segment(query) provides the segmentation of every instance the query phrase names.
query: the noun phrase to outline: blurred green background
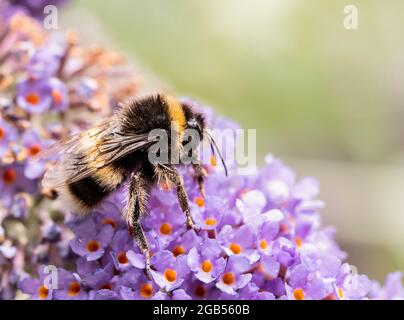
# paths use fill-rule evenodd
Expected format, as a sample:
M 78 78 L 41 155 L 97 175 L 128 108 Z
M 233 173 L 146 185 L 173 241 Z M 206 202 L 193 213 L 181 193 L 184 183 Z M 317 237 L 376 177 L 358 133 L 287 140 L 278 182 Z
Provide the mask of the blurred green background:
M 132 57 L 147 72 L 145 82 L 151 88 L 165 87 L 177 94 L 191 96 L 214 106 L 220 113 L 230 116 L 246 128 L 256 128 L 260 160 L 268 152 L 273 153 L 295 168 L 300 176 L 309 174 L 318 177 L 322 185 L 321 197 L 329 204 L 323 212 L 325 223 L 335 225 L 338 231 L 337 238 L 350 255 L 350 262 L 357 265 L 360 270 L 381 280 L 386 272 L 396 269 L 404 269 L 403 232 L 404 225 L 402 183 L 404 179 L 403 161 L 404 77 L 404 2 L 400 0 L 323 1 L 319 0 L 169 0 L 140 1 L 120 0 L 102 0 L 92 1 L 76 0 L 67 12 L 64 24 L 74 26 L 79 22 L 85 35 L 87 28 L 96 34 L 88 39 L 107 39 L 113 43 L 113 47 Z M 346 30 L 343 25 L 344 7 L 349 4 L 357 5 L 359 15 L 359 30 Z M 157 77 L 160 86 L 150 85 Z

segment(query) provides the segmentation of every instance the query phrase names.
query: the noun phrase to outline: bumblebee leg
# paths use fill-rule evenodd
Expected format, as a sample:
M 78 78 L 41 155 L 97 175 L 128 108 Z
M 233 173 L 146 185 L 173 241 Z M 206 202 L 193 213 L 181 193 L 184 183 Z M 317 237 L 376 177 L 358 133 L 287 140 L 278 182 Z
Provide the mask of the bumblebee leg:
M 186 214 L 187 227 L 196 231 L 199 231 L 199 228 L 195 224 L 190 213 L 190 210 L 188 196 L 185 190 L 184 185 L 183 179 L 176 169 L 172 167 L 168 167 L 159 165 L 155 165 L 155 171 L 157 176 L 159 180 L 163 180 L 168 181 L 176 186 L 177 190 L 177 195 L 182 211 Z
M 145 257 L 145 270 L 146 274 L 149 279 L 151 278 L 150 273 L 150 255 L 148 243 L 140 223 L 140 218 L 145 214 L 145 210 L 147 202 L 147 194 L 150 177 L 148 179 L 142 172 L 138 172 L 132 176 L 132 178 L 129 189 L 129 197 L 127 211 L 127 222 L 131 232 L 137 243 L 140 249 L 143 253 Z
M 205 189 L 204 185 L 205 177 L 207 176 L 207 172 L 203 166 L 200 159 L 199 155 L 199 151 L 198 149 L 194 149 L 191 155 L 191 160 L 190 164 L 192 164 L 193 169 L 195 173 L 195 177 L 198 184 L 199 190 L 203 198 L 205 198 Z
M 204 182 L 205 178 L 207 175 L 207 173 L 205 169 L 202 165 L 201 163 L 192 163 L 193 168 L 195 172 L 196 178 L 198 185 L 200 191 L 203 197 L 204 199 L 205 197 L 205 191 Z

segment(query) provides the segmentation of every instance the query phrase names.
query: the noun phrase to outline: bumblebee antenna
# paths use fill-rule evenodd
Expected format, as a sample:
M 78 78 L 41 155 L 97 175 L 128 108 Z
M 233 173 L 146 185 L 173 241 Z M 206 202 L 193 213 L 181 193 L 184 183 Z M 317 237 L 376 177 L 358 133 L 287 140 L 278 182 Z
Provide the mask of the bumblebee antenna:
M 217 145 L 211 134 L 206 130 L 203 131 L 207 134 L 207 135 L 209 139 L 212 152 L 212 153 L 215 157 L 215 149 L 216 149 L 219 156 L 221 160 L 222 164 L 224 168 L 226 177 L 228 176 L 228 172 L 226 164 L 220 151 L 220 150 Z

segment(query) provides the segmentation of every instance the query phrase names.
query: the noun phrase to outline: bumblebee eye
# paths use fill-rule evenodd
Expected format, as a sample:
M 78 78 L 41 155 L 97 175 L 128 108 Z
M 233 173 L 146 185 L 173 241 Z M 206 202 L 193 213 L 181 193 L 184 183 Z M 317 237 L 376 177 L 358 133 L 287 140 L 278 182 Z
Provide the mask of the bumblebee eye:
M 188 120 L 187 124 L 188 128 L 193 129 L 198 129 L 199 125 L 195 118 L 190 118 L 192 119 Z
M 191 118 L 187 123 L 187 127 L 190 129 L 196 130 L 199 135 L 200 139 L 201 141 L 202 139 L 202 134 L 203 134 L 201 126 L 198 121 L 194 118 Z
M 192 127 L 191 128 L 196 126 L 197 123 L 195 118 L 191 118 L 189 119 L 188 119 L 187 123 L 188 127 Z

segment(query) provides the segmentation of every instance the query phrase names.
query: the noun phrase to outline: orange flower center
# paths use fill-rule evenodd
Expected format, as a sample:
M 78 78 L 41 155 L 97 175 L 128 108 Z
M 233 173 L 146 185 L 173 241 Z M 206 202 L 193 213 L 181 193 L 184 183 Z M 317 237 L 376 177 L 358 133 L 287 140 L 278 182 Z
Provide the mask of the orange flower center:
M 126 264 L 128 263 L 128 259 L 125 252 L 123 251 L 122 251 L 118 254 L 117 259 L 120 264 Z
M 94 252 L 100 249 L 101 246 L 99 242 L 95 240 L 92 240 L 88 241 L 88 242 L 86 247 L 89 252 Z
M 344 293 L 343 289 L 339 288 L 338 290 L 338 294 L 341 299 L 344 298 Z
M 267 242 L 265 242 L 267 241 L 263 239 L 259 241 L 259 245 L 262 250 L 265 250 L 268 246 Z
M 0 139 L 4 138 L 5 134 L 5 130 L 4 129 L 0 127 Z
M 53 99 L 56 104 L 60 104 L 62 102 L 63 98 L 61 92 L 59 90 L 53 89 L 52 91 L 52 95 Z
M 112 219 L 107 218 L 103 220 L 102 223 L 102 224 L 107 225 L 111 225 L 113 229 L 116 229 L 117 226 L 115 221 Z
M 48 297 L 49 291 L 47 287 L 43 285 L 40 287 L 39 287 L 38 291 L 38 295 L 40 299 L 46 299 Z
M 35 144 L 31 146 L 30 146 L 28 150 L 30 155 L 30 156 L 34 156 L 38 154 L 41 150 L 41 149 L 40 145 L 36 144 Z
M 28 102 L 30 104 L 35 105 L 39 104 L 40 100 L 40 98 L 38 94 L 34 92 L 32 92 L 28 94 L 25 97 L 26 102 Z
M 224 284 L 229 285 L 230 285 L 234 284 L 235 280 L 235 277 L 233 273 L 232 272 L 228 272 L 226 273 L 222 276 L 222 280 Z
M 302 239 L 300 238 L 302 237 L 296 236 L 294 240 L 298 248 L 299 246 L 299 248 L 302 247 L 303 243 Z
M 265 267 L 261 264 L 263 263 L 259 263 L 256 267 L 256 271 L 261 273 L 265 273 Z
M 17 177 L 17 174 L 15 169 L 9 168 L 10 169 L 6 169 L 3 174 L 3 179 L 6 184 L 11 184 L 15 182 Z
M 140 289 L 140 295 L 144 298 L 150 298 L 153 294 L 153 288 L 151 284 L 149 283 L 145 283 L 147 284 L 142 285 Z
M 185 253 L 185 248 L 183 246 L 179 245 L 175 247 L 174 247 L 172 251 L 172 252 L 174 255 L 176 257 L 180 255 Z
M 69 296 L 75 296 L 79 293 L 81 288 L 79 283 L 77 282 L 71 282 L 69 286 L 68 295 Z
M 241 251 L 241 246 L 237 244 L 233 243 L 231 245 L 230 243 L 229 249 L 235 254 L 239 254 Z
M 198 207 L 202 208 L 200 207 L 204 207 L 205 203 L 204 198 L 200 197 L 196 197 L 194 200 L 194 201 L 198 206 Z
M 203 261 L 201 265 L 201 269 L 205 272 L 210 272 L 212 270 L 213 266 L 211 262 L 209 261 L 211 260 L 206 260 L 204 261 Z
M 160 186 L 162 190 L 166 192 L 170 191 L 170 185 L 165 181 L 164 181 L 160 183 Z
M 172 269 L 166 269 L 164 273 L 164 274 L 165 279 L 169 282 L 172 282 L 176 281 L 177 275 L 176 271 Z
M 280 225 L 279 232 L 281 233 L 285 233 L 287 232 L 289 228 L 287 224 L 285 223 L 281 223 Z
M 167 235 L 171 234 L 172 230 L 172 228 L 171 224 L 167 223 L 165 223 L 160 226 L 160 233 L 163 235 Z
M 294 298 L 297 300 L 303 300 L 305 296 L 303 290 L 300 288 L 296 289 L 293 292 Z
M 112 285 L 110 284 L 105 284 L 101 286 L 100 289 L 108 290 L 112 290 Z
M 240 191 L 239 196 L 240 198 L 247 194 L 250 190 L 248 188 L 244 188 Z
M 213 167 L 216 167 L 217 165 L 217 161 L 216 157 L 212 155 L 210 159 L 210 162 Z
M 202 285 L 198 285 L 195 289 L 195 295 L 200 298 L 204 298 L 205 297 L 207 292 L 206 288 Z
M 321 300 L 336 300 L 336 298 L 334 294 L 332 293 L 331 293 L 324 298 Z
M 217 224 L 217 220 L 214 218 L 207 218 L 206 220 L 205 218 L 205 223 L 206 225 L 213 226 Z

